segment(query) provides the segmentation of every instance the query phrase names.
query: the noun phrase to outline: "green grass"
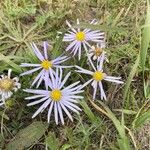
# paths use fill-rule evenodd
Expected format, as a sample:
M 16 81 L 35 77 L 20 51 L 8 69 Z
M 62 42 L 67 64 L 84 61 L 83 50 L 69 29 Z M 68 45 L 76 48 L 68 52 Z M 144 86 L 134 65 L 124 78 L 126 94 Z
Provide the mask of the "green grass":
M 23 99 L 28 95 L 20 90 L 9 99 L 7 103 L 7 108 L 0 108 L 1 131 L 0 134 L 0 149 L 16 150 L 23 149 L 45 149 L 46 145 L 48 149 L 53 150 L 131 150 L 143 150 L 150 149 L 149 145 L 142 140 L 144 135 L 148 140 L 148 136 L 145 130 L 145 125 L 149 124 L 150 116 L 149 109 L 150 105 L 149 101 L 150 97 L 150 63 L 149 59 L 150 25 L 150 18 L 149 1 L 143 0 L 129 1 L 131 0 L 84 0 L 80 1 L 70 0 L 58 0 L 54 1 L 46 0 L 17 0 L 13 2 L 10 0 L 3 0 L 0 5 L 0 74 L 7 72 L 7 68 L 13 68 L 13 76 L 18 75 L 24 70 L 19 66 L 21 62 L 37 62 L 29 43 L 34 42 L 41 46 L 43 40 L 47 40 L 53 47 L 50 53 L 51 57 L 55 57 L 64 52 L 65 45 L 62 41 L 62 36 L 58 32 L 64 33 L 67 29 L 66 28 L 65 20 L 69 20 L 74 23 L 78 17 L 82 22 L 81 27 L 89 27 L 93 29 L 100 29 L 106 32 L 107 45 L 106 49 L 109 61 L 105 66 L 106 71 L 110 74 L 123 77 L 125 84 L 120 86 L 112 84 L 106 84 L 105 89 L 108 97 L 108 101 L 91 101 L 90 89 L 86 89 L 84 101 L 80 105 L 83 110 L 80 115 L 74 115 L 74 123 L 65 118 L 65 125 L 56 126 L 53 120 L 49 125 L 46 123 L 47 115 L 46 111 L 34 119 L 31 119 L 32 114 L 39 106 L 29 107 L 26 106 L 27 102 Z M 31 83 L 31 79 L 35 76 L 26 76 L 20 78 L 22 84 L 22 88 L 28 88 Z M 69 82 L 80 80 L 83 82 L 87 80 L 73 71 Z M 87 23 L 94 18 L 99 19 L 101 23 L 93 27 Z M 79 63 L 76 59 L 72 59 L 71 64 L 77 64 L 86 67 L 86 60 L 82 59 Z M 142 136 L 138 136 L 143 132 Z

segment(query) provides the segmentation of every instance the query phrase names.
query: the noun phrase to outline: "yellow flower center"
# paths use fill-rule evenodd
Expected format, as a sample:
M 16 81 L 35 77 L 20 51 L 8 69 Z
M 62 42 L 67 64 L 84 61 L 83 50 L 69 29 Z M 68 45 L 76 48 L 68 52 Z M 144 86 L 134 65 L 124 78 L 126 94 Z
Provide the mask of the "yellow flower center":
M 101 55 L 102 53 L 102 49 L 100 48 L 95 48 L 95 54 L 97 57 Z
M 97 81 L 100 81 L 104 79 L 105 75 L 106 74 L 100 71 L 96 71 L 93 75 L 93 79 Z
M 59 89 L 56 89 L 52 90 L 52 92 L 50 94 L 51 99 L 52 97 L 52 100 L 56 101 L 60 101 L 62 97 L 62 93 Z
M 41 65 L 45 70 L 49 70 L 47 69 L 52 68 L 53 65 L 51 61 L 45 60 L 41 63 Z
M 13 80 L 6 78 L 5 79 L 1 79 L 0 82 L 0 89 L 6 91 L 8 91 L 12 89 L 13 88 L 13 84 L 14 84 Z
M 81 41 L 85 40 L 85 33 L 81 31 L 79 32 L 77 32 L 76 35 L 76 40 Z

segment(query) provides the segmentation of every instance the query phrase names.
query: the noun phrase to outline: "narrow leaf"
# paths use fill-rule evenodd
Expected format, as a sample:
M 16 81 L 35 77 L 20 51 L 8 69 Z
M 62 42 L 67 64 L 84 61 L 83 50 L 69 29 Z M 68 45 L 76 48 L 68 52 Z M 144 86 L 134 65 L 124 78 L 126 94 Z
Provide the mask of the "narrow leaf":
M 123 99 L 124 101 L 124 103 L 127 97 L 128 91 L 131 84 L 133 78 L 137 70 L 139 63 L 140 59 L 140 55 L 139 54 L 134 65 L 133 66 L 128 78 L 126 84 L 125 83 L 124 94 Z
M 147 13 L 145 23 L 143 30 L 141 42 L 141 54 L 140 52 L 141 59 L 142 69 L 144 72 L 145 66 L 145 65 L 147 54 L 148 49 L 150 41 L 150 8 L 149 1 L 147 1 L 148 7 L 147 5 L 148 9 L 147 7 Z
M 134 122 L 133 127 L 136 128 L 141 127 L 145 122 L 150 120 L 150 111 L 148 111 L 144 113 L 137 118 Z
M 135 115 L 137 112 L 132 110 L 122 109 L 115 109 L 113 110 L 119 112 L 130 115 L 131 113 L 131 115 Z
M 88 106 L 85 101 L 83 101 L 79 104 L 83 107 L 83 110 L 88 117 L 91 121 L 93 123 L 94 123 L 98 120 L 97 119 L 96 117 Z

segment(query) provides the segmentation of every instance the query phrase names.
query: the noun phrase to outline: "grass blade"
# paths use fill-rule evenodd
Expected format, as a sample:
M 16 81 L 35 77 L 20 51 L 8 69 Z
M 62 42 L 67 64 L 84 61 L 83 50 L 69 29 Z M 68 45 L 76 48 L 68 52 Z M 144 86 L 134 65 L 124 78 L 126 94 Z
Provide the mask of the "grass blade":
M 140 60 L 140 55 L 138 55 L 137 60 L 136 58 L 135 64 L 134 64 L 132 69 L 127 80 L 126 85 L 125 83 L 124 93 L 123 100 L 125 103 L 125 101 L 127 97 L 128 91 L 131 84 L 133 78 L 137 70 Z
M 141 42 L 141 53 L 140 54 L 142 67 L 143 73 L 145 69 L 145 65 L 147 54 L 148 49 L 150 41 L 150 9 L 149 0 L 147 0 L 148 8 L 147 9 L 147 13 L 145 23 L 143 30 Z
M 95 116 L 91 110 L 88 106 L 86 102 L 85 101 L 81 101 L 83 102 L 80 102 L 80 104 L 83 108 L 83 110 L 88 117 L 91 121 L 93 124 L 98 121 L 96 116 Z
M 133 127 L 136 128 L 141 127 L 146 121 L 150 120 L 150 111 L 148 111 L 144 113 L 137 118 L 134 122 Z

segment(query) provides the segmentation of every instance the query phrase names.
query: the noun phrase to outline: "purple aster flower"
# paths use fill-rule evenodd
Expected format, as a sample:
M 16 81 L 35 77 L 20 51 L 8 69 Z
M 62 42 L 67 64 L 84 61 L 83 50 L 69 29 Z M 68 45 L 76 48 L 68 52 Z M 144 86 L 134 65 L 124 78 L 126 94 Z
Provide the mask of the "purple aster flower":
M 26 106 L 30 106 L 38 104 L 43 103 L 39 108 L 34 114 L 32 117 L 33 118 L 37 116 L 37 115 L 45 110 L 45 108 L 48 108 L 48 122 L 50 122 L 51 114 L 53 110 L 54 113 L 56 125 L 57 123 L 58 125 L 59 119 L 63 125 L 64 123 L 64 113 L 69 117 L 72 122 L 73 120 L 72 116 L 69 111 L 69 110 L 76 113 L 80 113 L 78 112 L 82 110 L 76 105 L 78 102 L 78 100 L 83 98 L 84 97 L 77 95 L 83 92 L 83 90 L 81 90 L 81 85 L 79 85 L 79 82 L 76 82 L 66 87 L 64 87 L 65 84 L 69 77 L 71 73 L 70 72 L 66 75 L 64 79 L 62 81 L 62 69 L 58 69 L 57 67 L 55 75 L 51 73 L 50 76 L 51 76 L 51 80 L 49 80 L 49 86 L 50 90 L 36 90 L 28 89 L 23 91 L 34 94 L 36 95 L 28 97 L 27 96 L 26 100 L 35 100 L 30 103 Z
M 54 68 L 63 68 L 72 67 L 70 66 L 62 66 L 61 63 L 62 63 L 69 59 L 67 56 L 60 56 L 55 59 L 51 60 L 49 60 L 48 55 L 47 49 L 48 43 L 46 42 L 45 41 L 43 45 L 44 49 L 44 53 L 42 56 L 42 54 L 35 44 L 36 43 L 32 43 L 31 45 L 35 54 L 40 61 L 40 63 L 36 64 L 26 63 L 22 63 L 21 66 L 24 67 L 32 67 L 34 68 L 21 74 L 21 76 L 22 76 L 26 75 L 31 74 L 37 71 L 40 71 L 38 75 L 36 77 L 32 83 L 31 87 L 32 85 L 33 87 L 36 83 L 36 88 L 38 88 L 43 80 L 45 81 L 45 85 L 48 81 L 50 72 L 51 73 L 55 73 L 54 70 Z
M 90 29 L 86 29 L 82 30 L 79 28 L 77 30 L 74 28 L 72 26 L 67 20 L 66 22 L 67 24 L 71 30 L 72 31 L 67 31 L 70 33 L 66 33 L 64 36 L 63 41 L 67 42 L 71 42 L 67 48 L 66 47 L 66 51 L 72 51 L 70 52 L 74 54 L 72 55 L 76 55 L 78 52 L 78 58 L 80 61 L 81 55 L 81 50 L 82 44 L 83 46 L 86 51 L 87 54 L 87 47 L 91 47 L 90 43 L 88 42 L 97 42 L 95 43 L 100 42 L 98 43 L 103 42 L 104 38 L 104 32 L 102 32 L 99 30 L 94 30 L 94 31 Z M 98 23 L 94 20 L 89 24 L 96 24 Z M 77 18 L 77 25 L 79 25 L 79 21 Z
M 122 84 L 125 82 L 121 81 L 120 82 L 121 77 L 117 77 L 109 76 L 105 73 L 103 71 L 103 63 L 105 59 L 105 52 L 103 52 L 100 58 L 100 63 L 99 61 L 96 69 L 94 65 L 91 60 L 90 58 L 89 60 L 91 65 L 94 71 L 87 70 L 82 68 L 78 66 L 76 66 L 76 68 L 80 69 L 75 72 L 77 72 L 86 74 L 91 75 L 91 79 L 84 84 L 82 88 L 86 86 L 91 83 L 92 86 L 94 90 L 93 95 L 93 100 L 94 100 L 96 96 L 97 88 L 101 89 L 100 90 L 100 93 L 101 99 L 105 99 L 105 100 L 107 99 L 103 88 L 102 82 L 103 80 L 117 83 L 118 84 Z

